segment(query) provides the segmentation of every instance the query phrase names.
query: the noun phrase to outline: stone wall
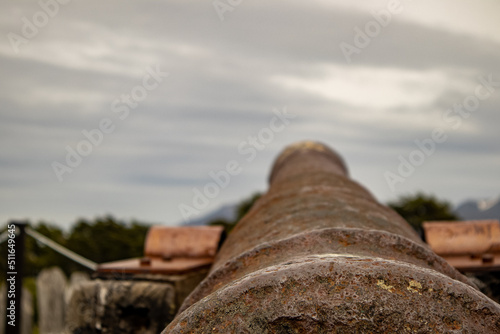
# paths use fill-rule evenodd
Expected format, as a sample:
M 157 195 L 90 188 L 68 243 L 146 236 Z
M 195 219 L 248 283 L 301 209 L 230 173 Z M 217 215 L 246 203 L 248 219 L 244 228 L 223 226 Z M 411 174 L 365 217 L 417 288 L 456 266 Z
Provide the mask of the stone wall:
M 193 273 L 175 276 L 155 275 L 142 275 L 109 277 L 106 279 L 100 278 L 84 283 L 74 290 L 69 301 L 66 325 L 66 332 L 77 334 L 105 333 L 156 334 L 160 332 L 171 322 L 185 298 L 199 283 L 206 275 L 206 270 Z

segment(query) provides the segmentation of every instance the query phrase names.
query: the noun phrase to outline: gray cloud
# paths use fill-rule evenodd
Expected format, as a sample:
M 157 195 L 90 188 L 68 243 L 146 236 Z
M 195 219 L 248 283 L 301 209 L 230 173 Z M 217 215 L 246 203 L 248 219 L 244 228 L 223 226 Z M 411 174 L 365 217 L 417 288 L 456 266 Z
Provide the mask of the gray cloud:
M 499 82 L 500 46 L 491 39 L 418 24 L 398 16 L 348 65 L 339 47 L 340 42 L 353 43 L 355 25 L 362 28 L 371 18 L 368 9 L 357 11 L 294 1 L 284 4 L 244 2 L 221 22 L 209 1 L 200 3 L 113 0 L 104 2 L 73 2 L 60 8 L 60 12 L 17 55 L 12 52 L 6 36 L 10 31 L 19 33 L 23 16 L 30 17 L 40 9 L 36 2 L 1 3 L 0 26 L 4 38 L 0 45 L 0 69 L 3 79 L 0 83 L 0 147 L 1 221 L 21 217 L 50 220 L 66 226 L 77 217 L 107 213 L 170 224 L 181 220 L 177 205 L 192 201 L 194 187 L 202 188 L 210 179 L 208 172 L 222 170 L 228 161 L 237 160 L 243 169 L 205 210 L 209 210 L 225 202 L 238 200 L 255 190 L 264 190 L 271 162 L 284 146 L 298 140 L 314 139 L 329 143 L 345 157 L 354 177 L 369 188 L 381 201 L 419 188 L 434 192 L 456 202 L 466 198 L 498 195 L 498 148 L 499 94 L 483 102 L 480 108 L 455 131 L 440 119 L 443 112 L 473 92 L 478 76 L 493 73 Z M 414 140 L 427 138 L 433 129 L 445 126 L 449 137 L 415 174 L 391 193 L 382 174 L 397 167 L 398 155 L 409 154 L 415 147 Z M 64 162 L 68 146 L 73 148 L 85 138 L 81 131 L 97 128 L 103 118 L 111 119 L 116 128 L 60 184 L 51 167 L 54 161 Z M 275 108 L 285 108 L 298 117 L 250 162 L 238 150 L 238 145 L 268 126 Z M 112 108 L 112 102 L 141 84 L 147 68 L 158 66 L 171 74 L 122 121 Z M 332 88 L 324 91 L 284 85 L 290 79 L 327 86 L 333 80 Z M 335 89 L 343 89 L 341 94 L 333 94 Z M 367 103 L 364 94 L 372 94 Z

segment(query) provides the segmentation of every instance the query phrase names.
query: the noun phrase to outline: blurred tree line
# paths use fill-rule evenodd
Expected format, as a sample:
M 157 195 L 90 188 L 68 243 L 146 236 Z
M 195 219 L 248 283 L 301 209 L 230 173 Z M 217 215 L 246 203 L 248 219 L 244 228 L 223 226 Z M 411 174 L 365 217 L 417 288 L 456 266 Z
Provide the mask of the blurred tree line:
M 459 218 L 454 214 L 450 204 L 446 201 L 438 199 L 434 196 L 425 194 L 420 192 L 413 195 L 406 195 L 402 196 L 398 199 L 387 204 L 389 206 L 403 217 L 415 230 L 423 238 L 424 233 L 422 225 L 424 221 L 441 221 L 439 220 L 452 221 L 459 220 Z
M 42 222 L 30 227 L 43 235 L 82 256 L 97 263 L 101 263 L 123 259 L 143 256 L 144 239 L 151 224 L 135 221 L 127 223 L 117 220 L 111 216 L 104 216 L 91 221 L 84 219 L 78 220 L 67 233 L 57 226 Z M 459 219 L 453 214 L 450 204 L 433 196 L 420 193 L 413 195 L 402 196 L 397 200 L 387 204 L 407 220 L 412 227 L 422 236 L 422 222 L 432 220 L 454 220 Z M 26 255 L 25 272 L 27 277 L 35 277 L 44 267 L 59 266 L 68 277 L 73 271 L 86 271 L 90 273 L 88 269 L 70 260 L 28 236 L 26 236 Z M 237 223 L 251 208 L 260 197 L 261 193 L 255 193 L 240 203 L 236 208 L 235 219 L 231 221 L 219 219 L 207 223 L 211 225 L 222 225 L 229 234 Z M 5 279 L 7 255 L 7 243 L 2 243 L 0 247 L 0 264 L 1 278 Z
M 143 256 L 144 241 L 150 224 L 134 221 L 127 223 L 117 220 L 111 216 L 99 217 L 92 221 L 80 218 L 67 233 L 58 226 L 42 222 L 35 225 L 28 223 L 32 229 L 61 245 L 86 258 L 95 262 L 100 263 L 135 257 Z M 59 266 L 68 277 L 73 271 L 82 271 L 91 272 L 86 268 L 76 263 L 35 240 L 31 236 L 26 236 L 25 253 L 25 276 L 34 278 L 44 267 Z M 6 272 L 7 243 L 2 243 L 0 247 L 0 269 L 3 280 Z

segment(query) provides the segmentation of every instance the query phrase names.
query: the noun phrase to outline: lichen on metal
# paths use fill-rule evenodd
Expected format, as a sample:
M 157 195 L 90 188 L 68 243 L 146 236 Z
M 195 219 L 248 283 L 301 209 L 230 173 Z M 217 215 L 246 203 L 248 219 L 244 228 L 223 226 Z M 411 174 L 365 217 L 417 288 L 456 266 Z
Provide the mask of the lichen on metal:
M 277 158 L 270 176 L 270 187 L 267 193 L 258 200 L 246 216 L 239 222 L 221 248 L 207 277 L 185 301 L 176 317 L 163 333 L 446 333 L 500 333 L 500 306 L 479 292 L 472 283 L 431 250 L 402 218 L 391 209 L 378 203 L 367 190 L 349 178 L 342 158 L 326 146 L 318 143 L 305 142 L 291 146 Z

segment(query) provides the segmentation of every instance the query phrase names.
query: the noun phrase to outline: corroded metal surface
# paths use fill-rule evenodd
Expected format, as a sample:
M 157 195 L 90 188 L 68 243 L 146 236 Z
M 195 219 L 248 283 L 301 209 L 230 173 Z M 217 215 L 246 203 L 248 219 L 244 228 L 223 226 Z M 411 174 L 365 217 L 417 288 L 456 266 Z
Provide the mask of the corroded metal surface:
M 475 286 L 431 250 L 402 218 L 389 208 L 376 202 L 372 195 L 361 186 L 348 178 L 346 168 L 340 157 L 324 145 L 307 142 L 297 144 L 289 148 L 276 160 L 270 179 L 270 189 L 237 225 L 220 250 L 208 276 L 186 300 L 174 321 L 166 329 L 164 333 L 439 333 L 453 332 L 474 333 L 500 333 L 500 306 L 476 290 Z
M 423 225 L 427 241 L 434 252 L 443 257 L 446 261 L 459 270 L 471 272 L 476 271 L 496 271 L 500 270 L 500 222 L 497 220 L 478 220 L 476 221 L 445 221 L 425 222 Z

